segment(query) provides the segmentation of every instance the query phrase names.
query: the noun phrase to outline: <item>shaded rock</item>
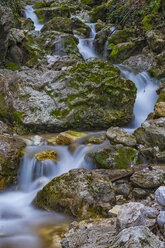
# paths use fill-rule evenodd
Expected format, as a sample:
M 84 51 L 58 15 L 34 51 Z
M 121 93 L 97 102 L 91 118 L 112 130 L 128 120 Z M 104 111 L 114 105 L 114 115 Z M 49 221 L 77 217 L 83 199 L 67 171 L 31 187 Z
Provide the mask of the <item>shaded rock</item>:
M 104 51 L 104 45 L 107 40 L 107 39 L 111 32 L 110 30 L 111 26 L 107 26 L 105 27 L 98 32 L 96 34 L 94 41 L 94 46 L 96 50 L 98 53 L 103 55 Z M 98 24 L 97 27 L 98 29 Z
M 72 24 L 71 20 L 68 18 L 58 17 L 54 17 L 54 18 L 49 21 L 50 22 L 45 23 L 41 30 L 41 32 L 49 31 L 54 30 L 52 31 L 57 31 L 61 32 L 68 33 L 72 34 L 73 33 Z
M 118 195 L 122 195 L 126 197 L 128 197 L 129 193 L 130 195 L 131 190 L 131 186 L 129 184 L 125 183 L 123 184 L 121 184 L 115 187 L 115 193 Z
M 17 138 L 14 138 L 9 136 L 5 136 L 1 135 L 0 138 L 0 184 L 1 188 L 5 188 L 7 186 L 15 184 L 18 171 L 20 163 L 21 158 L 22 160 L 23 148 L 25 147 L 25 143 Z
M 70 230 L 64 235 L 64 239 L 62 241 L 62 247 L 65 248 L 75 248 L 77 247 L 82 248 L 86 247 L 87 248 L 97 248 L 95 247 L 102 248 L 106 248 L 110 247 L 110 244 L 115 234 L 115 220 L 113 219 L 99 219 L 94 220 L 90 219 L 92 220 L 87 220 L 79 222 L 73 222 Z
M 83 22 L 78 18 L 76 17 L 72 17 L 71 20 L 72 24 L 72 28 L 73 28 L 75 34 L 80 35 L 87 38 L 89 37 L 91 31 L 90 27 Z
M 4 7 L 1 4 L 0 7 L 0 38 L 0 49 L 1 59 L 1 63 L 4 62 L 6 55 L 8 47 L 9 30 L 10 30 L 12 22 L 12 12 L 10 8 Z
M 165 186 L 162 186 L 158 188 L 155 192 L 155 198 L 158 203 L 162 206 L 165 207 Z
M 136 199 L 134 200 L 142 199 L 146 198 L 148 194 L 147 193 L 146 191 L 140 188 L 134 188 L 132 191 L 132 196 Z
M 96 134 L 88 135 L 88 136 L 84 143 L 87 144 L 100 144 L 104 142 L 106 138 L 106 137 L 105 133 L 100 133 Z
M 112 127 L 108 129 L 106 134 L 112 145 L 113 144 L 122 144 L 128 146 L 135 146 L 136 144 L 136 140 L 135 136 L 132 135 L 128 133 L 123 129 L 116 127 Z
M 133 174 L 130 179 L 132 183 L 142 188 L 146 188 L 147 189 L 159 187 L 164 182 L 165 178 L 165 172 L 164 170 L 156 169 L 148 170 L 150 169 L 143 169 L 145 170 L 138 171 Z
M 0 135 L 5 134 L 5 133 L 8 134 L 10 133 L 11 135 L 12 131 L 12 130 L 10 126 L 9 126 L 5 123 L 1 121 L 0 122 Z
M 84 130 L 96 128 L 105 128 L 111 125 L 122 125 L 128 122 L 132 117 L 133 105 L 136 94 L 136 90 L 135 86 L 131 81 L 122 79 L 120 77 L 120 71 L 109 63 L 106 62 L 99 59 L 93 59 L 77 64 L 72 67 L 62 71 L 44 70 L 29 69 L 15 73 L 6 77 L 6 74 L 2 75 L 2 81 L 1 85 L 3 92 L 0 102 L 4 108 L 3 115 L 7 118 L 11 117 L 16 118 L 25 126 L 33 130 L 46 130 L 50 132 L 60 131 L 68 129 L 79 129 Z M 5 114 L 9 112 L 9 117 Z M 8 97 L 4 97 L 6 93 Z M 10 106 L 10 111 L 9 111 L 8 106 Z M 11 87 L 6 87 L 8 85 Z
M 112 43 L 116 45 L 120 43 L 132 41 L 130 40 L 133 38 L 134 34 L 134 30 L 130 29 L 132 28 L 126 28 L 128 29 L 120 30 L 116 30 L 114 34 L 111 35 L 108 39 L 109 44 Z
M 108 11 L 108 6 L 106 4 L 102 4 L 102 5 L 96 7 L 92 9 L 93 10 L 89 12 L 90 17 L 90 21 L 94 23 L 97 22 L 98 18 L 99 19 L 102 21 L 106 21 L 106 15 Z
M 38 17 L 40 22 L 45 22 L 49 21 L 55 17 L 71 18 L 70 17 L 70 8 L 65 6 L 61 7 L 49 7 L 36 9 L 35 12 Z
M 147 227 L 139 226 L 137 227 L 133 227 L 127 228 L 120 232 L 116 237 L 111 244 L 110 248 L 121 248 L 119 247 L 126 248 L 163 248 L 164 246 L 164 242 L 161 242 Z M 108 248 L 107 246 L 104 247 Z
M 94 171 L 90 171 L 83 169 L 76 169 L 68 172 L 54 179 L 49 183 L 40 191 L 38 193 L 34 201 L 35 206 L 44 209 L 49 209 L 55 211 L 62 211 L 68 214 L 81 218 L 88 218 L 92 216 L 104 216 L 108 215 L 109 208 L 115 204 L 115 196 L 114 191 L 112 187 L 111 181 L 105 176 L 101 175 Z
M 48 150 L 46 151 L 45 151 L 38 153 L 35 154 L 35 158 L 39 161 L 41 162 L 47 160 L 51 160 L 55 162 L 59 161 L 58 160 L 58 155 L 56 151 L 54 150 Z
M 154 225 L 156 221 L 156 218 L 158 214 L 158 211 L 150 207 L 147 207 L 140 203 L 134 202 L 128 202 L 130 203 L 123 204 L 121 209 L 119 211 L 117 216 L 116 225 L 117 230 L 120 231 L 124 229 L 129 227 L 140 226 L 145 226 L 150 227 Z
M 124 169 L 128 168 L 132 165 L 137 163 L 138 161 L 138 151 L 135 149 L 129 147 L 117 146 L 109 146 L 105 148 L 100 148 L 97 150 L 93 152 L 88 153 L 85 159 L 92 158 L 97 168 L 108 169 Z

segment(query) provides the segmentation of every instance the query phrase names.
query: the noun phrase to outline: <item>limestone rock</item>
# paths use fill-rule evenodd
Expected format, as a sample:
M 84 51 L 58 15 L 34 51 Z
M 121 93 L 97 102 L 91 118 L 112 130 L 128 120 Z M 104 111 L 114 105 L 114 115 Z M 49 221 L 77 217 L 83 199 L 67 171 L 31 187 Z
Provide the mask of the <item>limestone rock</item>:
M 78 139 L 86 136 L 86 133 L 79 132 L 73 131 L 70 130 L 70 131 L 63 132 L 58 135 L 57 136 L 54 140 L 51 141 L 49 138 L 48 142 L 51 143 L 61 145 L 69 145 L 71 144 Z
M 54 179 L 49 183 L 40 191 L 38 193 L 34 201 L 35 206 L 44 209 L 56 211 L 62 211 L 68 214 L 75 216 L 79 218 L 88 218 L 92 216 L 108 216 L 108 211 L 115 203 L 115 196 L 114 191 L 112 187 L 111 181 L 107 177 L 102 175 L 96 171 L 90 171 L 83 169 L 74 169 Z
M 106 248 L 111 247 L 110 244 L 115 234 L 115 220 L 113 219 L 99 219 L 94 220 L 90 219 L 89 221 L 87 220 L 79 222 L 73 222 L 71 226 L 71 229 L 64 235 L 64 239 L 62 241 L 62 247 L 65 248 L 75 248 L 77 247 L 82 248 L 86 247 L 87 248 Z
M 165 178 L 165 172 L 164 170 L 156 169 L 148 170 L 150 169 L 143 169 L 145 170 L 138 171 L 133 174 L 130 179 L 132 183 L 142 188 L 146 188 L 147 189 L 159 187 L 163 182 Z
M 122 230 L 129 227 L 140 226 L 145 226 L 150 227 L 154 225 L 156 221 L 156 218 L 158 214 L 158 211 L 150 207 L 147 207 L 140 203 L 136 202 L 128 202 L 130 203 L 123 204 L 121 209 L 119 211 L 117 217 L 116 224 L 117 230 L 121 231 Z
M 163 248 L 165 244 L 165 243 L 160 241 L 147 227 L 140 226 L 136 227 L 138 226 L 134 227 L 127 228 L 120 232 L 113 241 L 109 247 L 114 248 L 137 248 Z M 106 248 L 108 247 L 106 246 L 105 246 Z
M 136 140 L 135 136 L 132 135 L 128 133 L 123 129 L 116 127 L 112 127 L 108 129 L 106 134 L 112 145 L 113 144 L 122 144 L 128 146 L 135 146 L 136 144 Z
M 158 188 L 155 192 L 155 198 L 158 203 L 162 206 L 165 207 L 165 186 L 162 186 Z
M 162 233 L 165 238 L 165 211 L 160 211 L 160 212 L 157 218 L 157 222 Z
M 13 120 L 16 116 L 22 124 L 35 131 L 40 130 L 52 132 L 62 131 L 68 129 L 76 129 L 87 130 L 97 128 L 105 128 L 111 125 L 122 125 L 128 122 L 132 117 L 133 105 L 135 100 L 136 92 L 135 86 L 131 81 L 122 79 L 120 77 L 120 71 L 109 63 L 98 59 L 91 59 L 84 62 L 76 64 L 70 68 L 61 71 L 29 69 L 6 75 L 5 72 L 1 77 L 2 82 L 1 86 L 6 97 L 2 93 L 2 99 L 0 99 L 1 107 L 4 106 L 4 113 L 5 118 L 8 118 L 13 115 Z M 10 87 L 6 87 L 9 82 Z M 10 111 L 8 110 L 8 106 L 10 106 Z M 9 112 L 9 116 L 5 114 Z
M 146 32 L 146 37 L 148 44 L 153 51 L 156 52 L 161 52 L 165 46 L 165 36 L 163 36 L 163 34 L 158 31 L 154 30 L 150 30 Z

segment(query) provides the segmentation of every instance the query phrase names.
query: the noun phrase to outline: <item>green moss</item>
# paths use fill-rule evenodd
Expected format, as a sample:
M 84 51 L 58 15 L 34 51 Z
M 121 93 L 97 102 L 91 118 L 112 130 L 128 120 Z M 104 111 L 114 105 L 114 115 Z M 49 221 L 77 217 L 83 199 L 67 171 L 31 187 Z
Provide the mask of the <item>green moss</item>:
M 143 18 L 142 23 L 146 31 L 147 30 L 152 30 L 153 29 L 153 25 L 151 24 L 153 19 L 154 19 L 154 15 L 150 14 L 148 15 L 147 15 Z
M 72 130 L 68 130 L 70 131 L 67 131 L 67 133 L 75 137 L 81 138 L 82 137 L 86 136 L 86 133 L 78 132 Z
M 63 110 L 62 111 L 60 107 L 59 109 L 54 110 L 49 114 L 52 116 L 58 119 L 62 119 L 66 118 L 67 114 L 68 115 L 70 111 L 69 109 Z
M 159 97 L 157 101 L 158 102 L 165 102 L 165 91 L 163 89 L 160 93 Z
M 42 1 L 44 2 L 36 2 L 33 6 L 34 10 L 35 9 L 41 8 L 48 7 L 46 2 Z
M 115 156 L 115 161 L 117 170 L 118 169 L 127 169 L 136 158 L 137 156 L 137 151 L 135 149 L 131 148 L 123 148 L 125 147 L 118 149 L 118 155 Z
M 13 115 L 18 122 L 22 123 L 22 121 L 24 118 L 24 114 L 21 112 L 15 111 L 14 109 L 13 114 Z
M 21 66 L 15 63 L 9 62 L 11 63 L 7 63 L 5 66 L 6 68 L 11 70 L 14 71 L 16 70 Z

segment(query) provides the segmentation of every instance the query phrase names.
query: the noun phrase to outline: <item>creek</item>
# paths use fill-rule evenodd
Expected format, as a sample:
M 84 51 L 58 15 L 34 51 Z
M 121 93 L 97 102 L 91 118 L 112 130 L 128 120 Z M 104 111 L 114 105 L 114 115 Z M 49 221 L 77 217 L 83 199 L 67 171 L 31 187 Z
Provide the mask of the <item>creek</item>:
M 14 190 L 12 189 L 6 192 L 0 194 L 0 248 L 38 248 L 47 247 L 40 234 L 40 230 L 44 227 L 56 226 L 59 227 L 65 223 L 66 225 L 72 220 L 64 215 L 35 209 L 32 205 L 33 200 L 39 190 L 53 178 L 58 176 L 74 168 L 83 168 L 92 169 L 92 165 L 87 163 L 84 158 L 86 153 L 92 149 L 96 149 L 98 145 L 90 147 L 86 145 L 81 145 L 71 154 L 67 146 L 51 146 L 41 142 L 38 143 L 35 136 L 32 145 L 26 147 L 24 158 L 20 168 L 18 189 Z M 146 72 L 143 72 L 136 74 L 126 66 L 120 65 L 116 65 L 120 70 L 122 76 L 133 81 L 136 85 L 137 89 L 137 96 L 134 108 L 134 115 L 135 117 L 125 128 L 130 132 L 139 127 L 146 118 L 149 113 L 153 111 L 157 96 L 155 91 L 159 84 L 156 80 L 150 78 Z M 90 23 L 86 23 L 91 29 L 91 33 L 89 38 L 85 39 L 78 36 L 79 42 L 78 47 L 80 52 L 85 59 L 92 57 L 100 57 L 96 52 L 94 48 L 93 43 L 96 33 L 94 24 Z M 60 160 L 56 163 L 51 161 L 38 162 L 34 156 L 34 154 L 46 150 L 56 150 L 60 156 Z M 25 16 L 32 19 L 37 31 L 41 30 L 43 24 L 39 23 L 38 19 L 31 5 L 27 5 L 25 11 Z

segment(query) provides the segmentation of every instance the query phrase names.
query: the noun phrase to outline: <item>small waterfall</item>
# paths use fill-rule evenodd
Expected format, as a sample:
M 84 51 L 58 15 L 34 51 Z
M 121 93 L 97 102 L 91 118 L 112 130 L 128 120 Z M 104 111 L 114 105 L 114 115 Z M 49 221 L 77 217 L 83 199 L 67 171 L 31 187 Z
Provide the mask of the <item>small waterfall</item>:
M 78 48 L 80 53 L 81 53 L 84 59 L 87 59 L 91 57 L 99 57 L 94 48 L 93 44 L 96 33 L 95 26 L 95 24 L 91 23 L 84 23 L 89 26 L 91 30 L 90 37 L 88 38 L 83 38 L 77 35 L 75 35 L 79 40 Z
M 133 73 L 131 69 L 129 67 L 121 65 L 116 66 L 120 69 L 121 73 L 125 78 L 130 80 L 134 82 L 137 88 L 137 95 L 134 107 L 134 119 L 125 127 L 128 132 L 132 132 L 141 125 L 141 124 L 147 117 L 150 112 L 153 112 L 156 101 L 158 97 L 157 93 L 156 95 L 156 90 L 160 84 L 160 82 L 159 81 L 155 79 L 150 77 L 147 72 L 142 72 L 137 74 Z
M 41 24 L 38 20 L 38 18 L 34 11 L 33 7 L 31 6 L 33 5 L 27 5 L 25 8 L 25 16 L 26 18 L 30 18 L 34 23 L 35 29 L 36 31 L 40 31 L 43 26 L 43 24 Z

